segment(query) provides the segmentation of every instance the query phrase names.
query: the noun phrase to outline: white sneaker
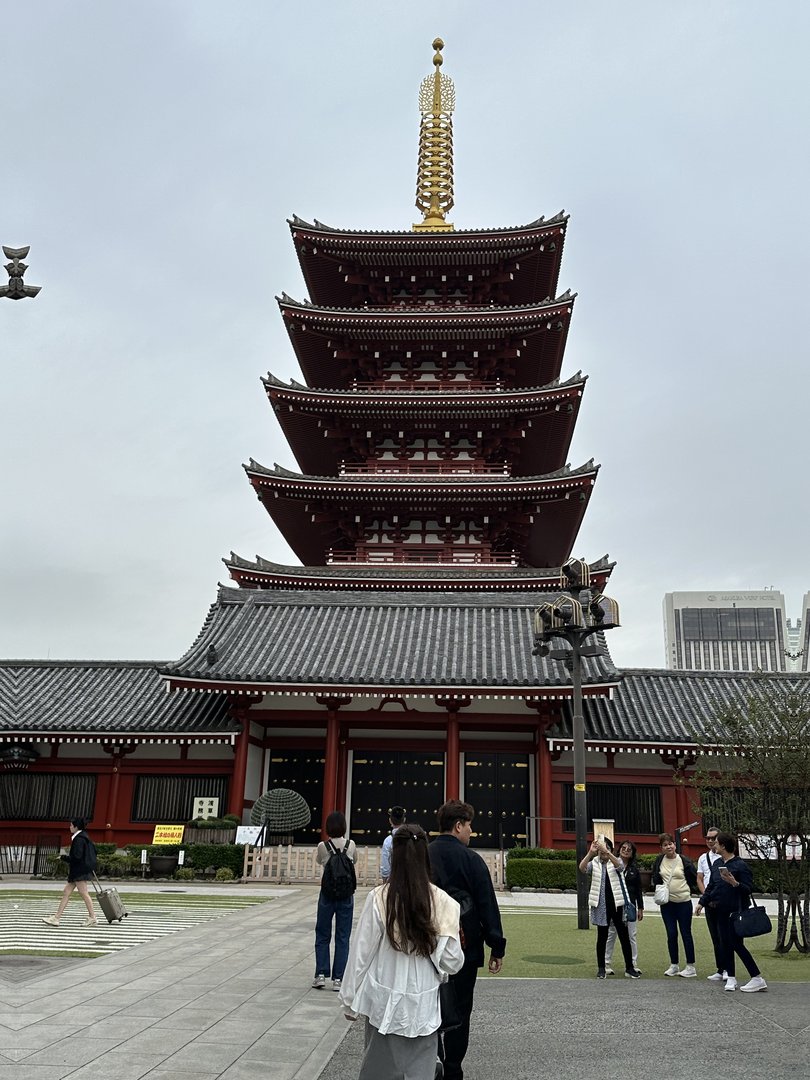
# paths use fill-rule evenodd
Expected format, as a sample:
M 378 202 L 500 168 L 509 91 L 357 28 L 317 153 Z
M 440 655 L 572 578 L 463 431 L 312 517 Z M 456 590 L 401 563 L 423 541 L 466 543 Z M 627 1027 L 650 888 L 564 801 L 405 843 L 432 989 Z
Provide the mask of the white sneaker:
M 714 982 L 725 981 L 728 977 L 727 972 L 716 972 L 707 977 L 707 981 L 716 981 Z
M 676 976 L 680 974 L 679 968 L 677 964 L 673 963 L 665 970 L 664 975 L 667 976 Z
M 339 978 L 332 980 L 332 990 L 335 992 L 339 992 L 341 988 L 341 984 L 342 980 Z
M 325 988 L 325 975 L 321 974 L 317 974 L 313 979 L 312 984 L 311 983 L 312 988 L 321 989 Z
M 615 975 L 615 972 L 613 968 L 609 966 L 606 966 L 604 970 L 606 975 Z
M 727 991 L 733 991 L 737 990 L 738 986 L 736 978 L 729 976 L 726 981 L 724 989 Z
M 60 919 L 53 915 L 49 915 L 42 918 L 43 923 L 48 924 L 46 925 L 57 927 L 60 925 Z
M 765 991 L 768 989 L 767 984 L 762 976 L 758 975 L 751 978 L 750 981 L 740 988 L 742 992 L 752 992 Z
M 681 977 L 688 978 L 693 978 L 697 976 L 697 974 L 695 966 L 687 964 L 684 969 L 678 972 Z

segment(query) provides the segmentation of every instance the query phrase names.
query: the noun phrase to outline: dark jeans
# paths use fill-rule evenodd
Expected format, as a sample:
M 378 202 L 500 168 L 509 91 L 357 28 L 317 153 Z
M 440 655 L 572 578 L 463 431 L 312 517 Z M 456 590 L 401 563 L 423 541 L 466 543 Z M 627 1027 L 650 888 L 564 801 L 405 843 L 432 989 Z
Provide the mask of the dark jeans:
M 691 900 L 681 902 L 670 902 L 661 906 L 661 914 L 667 933 L 667 942 L 670 960 L 672 964 L 678 964 L 679 959 L 678 938 L 679 929 L 683 942 L 687 966 L 695 964 L 695 950 L 691 927 L 693 911 Z
M 442 1037 L 442 1059 L 444 1063 L 444 1080 L 463 1080 L 463 1071 L 462 1064 L 468 1048 L 471 1016 L 478 967 L 475 962 L 467 962 L 451 979 L 455 986 L 459 1011 L 464 1020 L 460 1027 L 445 1033 Z
M 622 951 L 626 971 L 635 970 L 632 958 L 632 950 L 627 927 L 623 920 L 622 910 L 614 907 L 612 912 L 608 909 L 608 924 L 604 926 L 597 926 L 597 937 L 596 946 L 597 966 L 599 970 L 605 969 L 605 957 L 606 945 L 611 922 L 613 923 Z
M 704 912 L 707 926 L 712 943 L 714 951 L 715 960 L 718 973 L 726 970 L 723 966 L 724 955 L 719 932 L 717 915 L 714 909 L 705 907 Z
M 330 944 L 332 932 L 332 922 L 334 917 L 335 931 L 334 961 L 331 966 L 331 979 L 342 979 L 345 971 L 348 955 L 353 912 L 353 897 L 337 901 L 328 900 L 321 891 L 318 902 L 315 937 L 315 959 L 316 963 L 315 974 L 323 974 L 328 978 L 330 974 Z
M 721 954 L 723 969 L 732 977 L 736 977 L 735 962 L 735 954 L 739 957 L 751 977 L 761 974 L 760 969 L 741 938 L 735 932 L 730 917 L 731 913 L 721 910 L 716 910 L 717 925 L 721 946 Z

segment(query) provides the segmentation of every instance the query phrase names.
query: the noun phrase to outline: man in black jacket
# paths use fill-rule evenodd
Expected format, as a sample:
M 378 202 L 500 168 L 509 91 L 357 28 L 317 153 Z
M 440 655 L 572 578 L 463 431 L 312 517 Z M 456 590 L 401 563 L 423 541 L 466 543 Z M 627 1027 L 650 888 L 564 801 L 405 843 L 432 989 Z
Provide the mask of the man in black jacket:
M 439 834 L 428 848 L 434 882 L 460 902 L 461 908 L 462 945 L 465 953 L 465 963 L 461 970 L 450 978 L 455 987 L 459 1010 L 464 1019 L 460 1027 L 445 1033 L 443 1040 L 445 1080 L 463 1080 L 462 1063 L 468 1047 L 470 1023 L 477 971 L 485 963 L 484 944 L 489 945 L 491 952 L 488 966 L 490 973 L 497 974 L 501 969 L 506 946 L 499 910 L 490 874 L 482 858 L 468 847 L 472 831 L 473 807 L 458 800 L 450 800 L 440 807 L 437 814 Z

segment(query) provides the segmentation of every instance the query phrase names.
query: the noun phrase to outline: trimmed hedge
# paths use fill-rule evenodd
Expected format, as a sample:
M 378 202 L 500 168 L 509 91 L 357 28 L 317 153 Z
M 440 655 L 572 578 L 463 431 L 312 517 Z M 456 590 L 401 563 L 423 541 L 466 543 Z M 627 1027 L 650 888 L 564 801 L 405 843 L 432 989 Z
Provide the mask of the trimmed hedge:
M 577 880 L 576 863 L 570 859 L 566 860 L 543 859 L 534 857 L 523 859 L 511 859 L 507 862 L 506 873 L 506 883 L 508 887 L 575 889 Z
M 576 855 L 575 850 L 571 849 L 525 848 L 517 847 L 507 851 L 507 860 L 539 859 L 553 861 L 571 861 L 576 859 Z
M 130 844 L 126 849 L 129 854 L 137 858 L 138 865 L 140 865 L 140 854 L 143 849 L 147 849 L 147 858 L 152 855 L 175 855 L 181 850 L 186 852 L 185 865 L 193 867 L 198 875 L 210 868 L 217 870 L 224 867 L 230 869 L 236 878 L 241 878 L 244 864 L 244 845 L 228 844 L 205 844 L 185 843 L 181 845 L 144 845 Z

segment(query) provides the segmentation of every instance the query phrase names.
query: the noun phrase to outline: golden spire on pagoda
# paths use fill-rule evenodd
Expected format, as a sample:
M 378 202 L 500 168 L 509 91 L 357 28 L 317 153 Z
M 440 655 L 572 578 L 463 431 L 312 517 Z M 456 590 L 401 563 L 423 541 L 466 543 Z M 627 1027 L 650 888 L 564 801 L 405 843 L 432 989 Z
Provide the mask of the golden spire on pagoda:
M 420 86 L 419 105 L 421 115 L 416 203 L 424 218 L 423 222 L 413 225 L 413 231 L 451 231 L 455 226 L 446 220 L 446 215 L 454 205 L 453 192 L 453 161 L 452 116 L 455 106 L 455 88 L 451 79 L 439 71 L 443 61 L 441 50 L 444 46 L 442 39 L 437 37 L 433 42 L 435 53 L 433 58 L 434 74 L 426 77 Z

